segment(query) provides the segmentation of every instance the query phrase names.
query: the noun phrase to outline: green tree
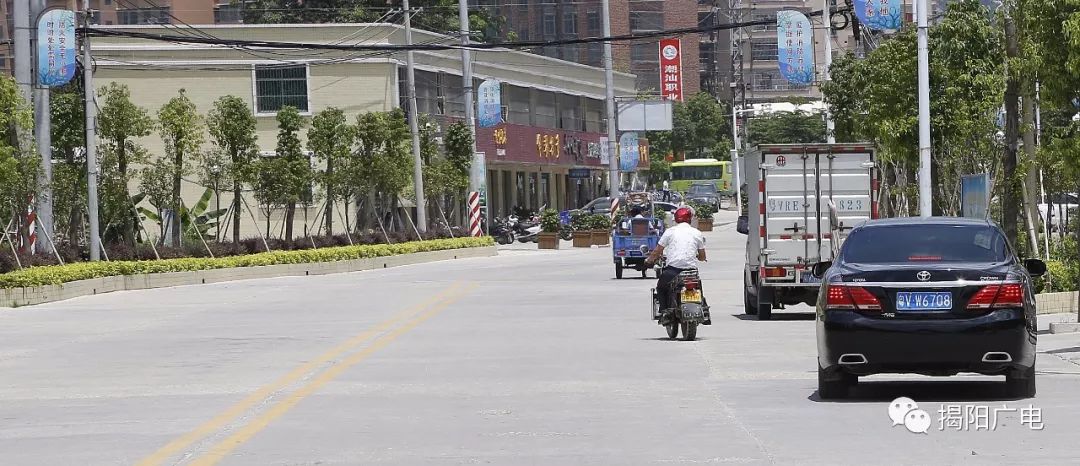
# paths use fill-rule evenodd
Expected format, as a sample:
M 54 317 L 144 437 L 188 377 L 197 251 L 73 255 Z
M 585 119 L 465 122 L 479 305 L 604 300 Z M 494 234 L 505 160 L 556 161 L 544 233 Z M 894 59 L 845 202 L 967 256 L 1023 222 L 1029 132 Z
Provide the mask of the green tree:
M 354 129 L 349 125 L 342 109 L 331 107 L 317 113 L 313 118 L 311 126 L 307 134 L 307 147 L 324 166 L 324 170 L 317 175 L 318 182 L 322 185 L 326 199 L 325 214 L 325 230 L 328 235 L 333 235 L 334 201 L 339 200 L 347 204 L 350 196 L 348 191 L 345 187 L 346 179 L 339 167 L 347 162 L 352 150 Z
M 826 129 L 823 115 L 796 111 L 794 112 L 778 112 L 754 118 L 749 121 L 748 134 L 748 141 L 749 145 L 768 144 L 809 143 L 823 143 L 826 139 Z
M 469 188 L 469 182 L 472 159 L 472 152 L 473 136 L 467 125 L 461 122 L 456 122 L 447 127 L 445 139 L 445 157 L 441 164 L 445 186 L 444 194 L 446 198 L 444 204 L 448 201 L 454 206 L 453 211 L 458 213 L 459 220 L 463 218 L 465 198 L 465 193 Z
M 950 5 L 943 19 L 930 29 L 931 124 L 933 145 L 934 209 L 939 214 L 956 214 L 959 209 L 959 180 L 961 174 L 994 172 L 1001 148 L 996 142 L 994 120 L 1004 92 L 1002 61 L 1002 35 L 992 22 L 989 12 L 975 0 L 964 0 Z M 837 139 L 841 141 L 867 140 L 877 145 L 887 195 L 883 203 L 885 213 L 915 214 L 918 204 L 914 181 L 918 162 L 917 151 L 918 143 L 916 51 L 917 43 L 914 30 L 908 29 L 887 40 L 859 61 L 850 56 L 836 60 L 831 69 L 832 82 L 822 85 L 822 92 L 833 113 Z
M 672 153 L 671 143 L 672 131 L 648 131 L 646 135 L 649 145 L 649 156 L 650 162 L 648 170 L 646 172 L 647 182 L 651 184 L 658 184 L 670 177 L 671 169 L 671 164 L 667 159 L 668 154 Z
M 381 204 L 384 212 L 388 210 L 396 213 L 397 197 L 410 185 L 414 165 L 408 145 L 410 134 L 404 114 L 400 109 L 387 112 L 372 112 L 359 115 L 356 120 L 356 153 L 350 168 L 349 178 L 355 192 L 368 193 L 368 199 L 364 209 L 377 215 L 381 212 L 374 209 L 376 203 Z
M 25 231 L 26 225 L 21 224 L 24 213 L 27 199 L 39 191 L 37 176 L 40 171 L 40 159 L 34 154 L 32 141 L 30 137 L 33 124 L 33 116 L 28 104 L 22 97 L 12 77 L 0 75 L 0 127 L 6 136 L 0 139 L 0 217 L 4 218 L 0 222 L 6 223 L 13 218 L 20 231 Z M 28 152 L 22 152 L 20 147 L 27 148 Z
M 103 140 L 101 151 L 103 155 L 102 178 L 102 212 L 106 214 L 106 218 L 119 220 L 119 237 L 125 244 L 134 245 L 136 238 L 136 224 L 139 220 L 137 210 L 130 203 L 128 184 L 131 179 L 128 167 L 133 163 L 144 163 L 147 157 L 147 151 L 134 140 L 150 135 L 153 129 L 153 122 L 147 110 L 133 103 L 127 86 L 115 83 L 110 83 L 105 87 L 99 90 L 98 95 L 103 101 L 98 118 L 99 137 Z M 106 226 L 113 222 L 105 221 Z
M 704 92 L 699 92 L 684 102 L 675 104 L 673 111 L 673 128 L 671 136 L 671 149 L 677 153 L 684 153 L 687 158 L 709 158 L 726 159 L 731 145 L 726 137 L 730 135 L 730 119 L 725 116 L 725 108 L 712 96 Z
M 279 129 L 277 137 L 276 157 L 278 161 L 276 168 L 281 170 L 282 196 L 280 200 L 285 206 L 285 240 L 290 243 L 293 238 L 293 227 L 296 205 L 300 201 L 310 202 L 309 196 L 312 178 L 311 160 L 304 154 L 302 144 L 299 138 L 299 132 L 305 124 L 297 108 L 290 106 L 285 106 L 278 111 L 277 118 Z
M 182 176 L 191 172 L 184 159 L 196 156 L 205 140 L 203 122 L 194 104 L 186 95 L 185 90 L 181 89 L 178 96 L 174 97 L 159 110 L 158 114 L 161 136 L 165 146 L 167 172 L 172 181 L 172 192 L 168 207 L 175 213 L 179 213 L 182 204 L 181 191 Z M 170 235 L 175 243 L 179 243 L 181 236 L 180 221 L 173 221 Z M 146 172 L 153 174 L 162 174 L 159 166 L 159 170 Z
M 227 163 L 221 164 L 219 171 L 223 178 L 232 182 L 232 240 L 235 245 L 240 242 L 240 230 L 242 191 L 245 181 L 252 179 L 251 166 L 257 154 L 256 120 L 249 104 L 239 97 L 229 95 L 218 98 L 208 116 L 208 130 L 220 152 L 226 157 Z
M 51 91 L 51 135 L 54 158 L 64 161 L 55 165 L 53 171 L 52 188 L 54 207 L 54 227 L 58 237 L 62 231 L 68 243 L 78 248 L 80 231 L 83 224 L 83 206 L 85 205 L 86 181 L 85 157 L 81 153 L 85 137 L 85 109 L 83 93 L 76 87 L 71 85 Z

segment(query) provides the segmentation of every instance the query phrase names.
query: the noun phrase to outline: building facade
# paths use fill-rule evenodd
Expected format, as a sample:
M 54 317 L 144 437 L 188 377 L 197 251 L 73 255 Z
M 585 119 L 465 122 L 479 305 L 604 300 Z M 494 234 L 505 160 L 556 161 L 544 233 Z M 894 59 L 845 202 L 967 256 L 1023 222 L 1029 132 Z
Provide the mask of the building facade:
M 603 22 L 601 2 L 597 0 L 543 0 L 524 2 L 520 0 L 472 0 L 472 5 L 489 9 L 495 17 L 505 18 L 505 23 L 497 30 L 500 40 L 542 41 L 603 36 Z M 615 36 L 682 28 L 693 28 L 699 25 L 698 0 L 610 0 L 611 33 Z M 637 75 L 636 91 L 660 93 L 659 40 L 633 41 L 613 43 L 614 66 L 617 70 Z M 603 66 L 603 44 L 593 43 L 538 47 L 534 52 L 547 56 L 594 66 Z M 695 34 L 682 36 L 683 74 L 684 96 L 696 93 L 700 88 L 699 37 Z
M 344 110 L 351 122 L 361 113 L 403 108 L 405 95 L 404 53 L 282 49 L 270 51 L 108 36 L 92 42 L 97 68 L 94 84 L 100 88 L 114 82 L 130 87 L 132 101 L 154 113 L 183 89 L 201 114 L 206 114 L 218 98 L 232 94 L 247 101 L 257 119 L 258 146 L 265 155 L 274 154 L 277 133 L 276 112 L 284 105 L 296 106 L 306 118 L 330 106 Z M 602 69 L 528 53 L 501 51 L 473 52 L 474 87 L 488 78 L 502 83 L 503 124 L 477 130 L 477 146 L 487 160 L 489 202 L 493 215 L 506 215 L 516 206 L 538 209 L 543 206 L 564 209 L 579 206 L 604 193 L 607 163 L 600 150 L 606 139 L 603 98 L 605 93 Z M 440 126 L 435 131 L 440 137 L 448 124 L 464 119 L 460 51 L 415 51 L 418 112 L 428 114 Z M 378 24 L 267 25 L 233 25 L 197 26 L 201 31 L 223 39 L 243 39 L 313 43 L 335 43 L 343 37 L 366 37 L 365 44 L 404 44 L 404 33 L 400 25 Z M 282 222 L 283 212 L 271 210 L 268 219 L 253 197 L 247 197 L 254 220 L 245 216 L 244 236 L 254 236 L 259 224 Z M 160 135 L 154 134 L 139 141 L 153 156 L 165 154 Z M 191 203 L 207 188 L 193 179 L 184 182 L 184 197 Z M 617 72 L 615 81 L 618 93 L 634 92 L 634 76 Z M 116 30 L 175 34 L 174 30 L 157 26 L 111 26 Z M 415 30 L 414 41 L 431 43 L 454 40 L 446 36 Z M 221 192 L 221 205 L 230 205 L 231 195 Z M 308 217 L 314 219 L 319 206 L 309 206 Z

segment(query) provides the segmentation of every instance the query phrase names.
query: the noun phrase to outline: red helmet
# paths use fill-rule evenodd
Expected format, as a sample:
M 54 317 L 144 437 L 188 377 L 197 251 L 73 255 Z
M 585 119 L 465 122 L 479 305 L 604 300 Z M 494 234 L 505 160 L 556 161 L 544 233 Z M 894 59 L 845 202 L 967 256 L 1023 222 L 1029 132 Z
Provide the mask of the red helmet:
M 676 223 L 689 223 L 693 217 L 693 213 L 691 209 L 687 207 L 680 207 L 675 211 L 674 215 L 674 219 Z

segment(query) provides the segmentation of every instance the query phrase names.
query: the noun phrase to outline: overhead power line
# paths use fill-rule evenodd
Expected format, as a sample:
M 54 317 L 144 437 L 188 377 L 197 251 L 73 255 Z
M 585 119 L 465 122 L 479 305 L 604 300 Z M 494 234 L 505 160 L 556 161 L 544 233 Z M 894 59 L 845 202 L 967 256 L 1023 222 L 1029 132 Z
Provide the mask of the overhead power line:
M 567 45 L 613 42 L 624 42 L 703 33 L 762 25 L 775 24 L 775 20 L 757 20 L 714 25 L 662 30 L 643 33 L 596 37 L 574 38 L 551 41 L 520 41 L 493 43 L 471 43 L 467 46 L 453 43 L 422 43 L 410 45 L 398 44 L 328 44 L 236 39 L 224 39 L 201 36 L 159 34 L 141 31 L 94 27 L 81 31 L 97 37 L 124 37 L 160 41 L 272 49 L 305 49 L 351 51 L 393 52 L 404 51 L 438 51 L 467 49 L 478 50 L 522 49 Z M 821 16 L 823 11 L 814 11 L 806 15 L 812 17 Z M 832 10 L 836 12 L 850 11 L 850 8 Z

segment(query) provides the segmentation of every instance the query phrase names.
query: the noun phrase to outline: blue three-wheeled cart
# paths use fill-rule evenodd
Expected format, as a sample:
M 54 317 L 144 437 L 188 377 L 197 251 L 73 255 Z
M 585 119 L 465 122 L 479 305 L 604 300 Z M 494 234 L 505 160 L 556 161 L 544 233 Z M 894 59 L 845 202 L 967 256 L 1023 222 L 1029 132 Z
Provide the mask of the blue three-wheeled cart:
M 613 259 L 615 266 L 615 275 L 618 280 L 622 278 L 624 269 L 631 268 L 641 272 L 643 279 L 647 276 L 648 267 L 645 262 L 650 253 L 655 249 L 664 230 L 664 225 L 662 213 L 657 213 L 648 193 L 629 193 L 624 199 L 625 204 L 616 217 L 612 235 Z M 630 212 L 640 210 L 640 216 L 631 216 Z

